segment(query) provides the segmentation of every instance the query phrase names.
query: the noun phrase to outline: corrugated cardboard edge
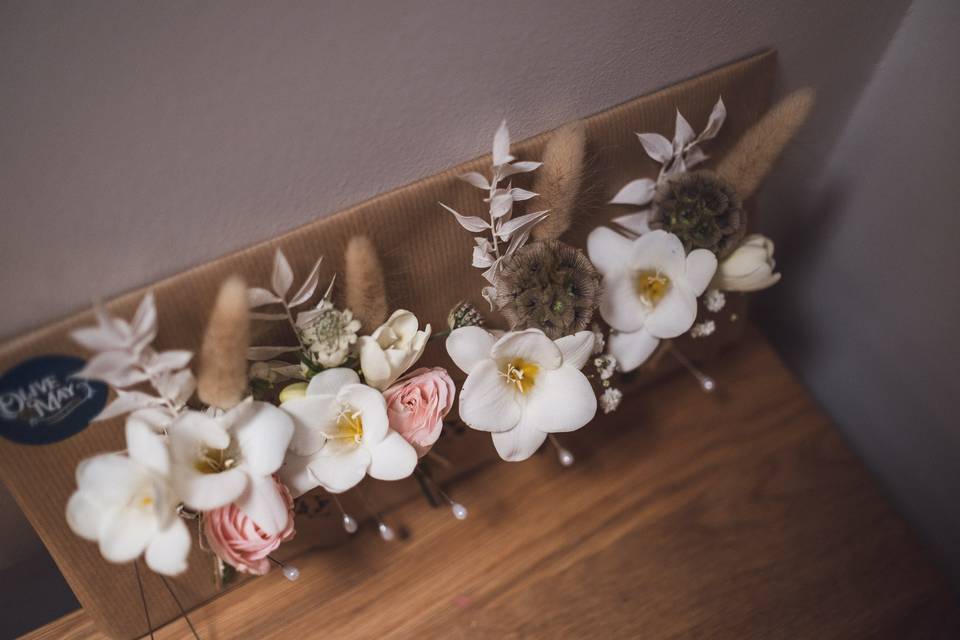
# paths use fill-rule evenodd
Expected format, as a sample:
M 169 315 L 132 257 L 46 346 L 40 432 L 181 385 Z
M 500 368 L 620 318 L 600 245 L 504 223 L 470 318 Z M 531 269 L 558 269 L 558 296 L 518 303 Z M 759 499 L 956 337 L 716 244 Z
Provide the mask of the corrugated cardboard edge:
M 410 308 L 435 326 L 443 326 L 449 306 L 465 296 L 479 303 L 480 273 L 468 265 L 472 241 L 436 203 L 440 200 L 463 212 L 482 212 L 476 190 L 454 178 L 463 172 L 486 169 L 490 159 L 484 156 L 413 184 L 395 190 L 267 241 L 118 297 L 107 305 L 112 312 L 128 318 L 147 288 L 156 292 L 161 330 L 156 342 L 160 347 L 196 349 L 214 293 L 225 275 L 239 273 L 258 286 L 267 283 L 274 249 L 281 246 L 298 274 L 305 274 L 318 254 L 324 254 L 326 275 L 341 269 L 346 238 L 355 233 L 367 233 L 382 253 L 392 305 Z M 95 424 L 65 441 L 42 447 L 29 447 L 0 439 L 0 474 L 63 572 L 80 601 L 105 632 L 116 637 L 129 637 L 146 632 L 132 567 L 106 564 L 93 546 L 71 534 L 64 520 L 64 505 L 74 487 L 73 471 L 78 460 L 98 452 L 123 449 L 122 419 Z M 760 116 L 768 104 L 776 66 L 776 54 L 770 50 L 585 119 L 591 151 L 597 202 L 606 202 L 627 180 L 654 175 L 657 167 L 645 157 L 633 134 L 637 131 L 672 132 L 678 106 L 696 128 L 702 127 L 718 95 L 722 94 L 730 115 L 720 135 L 705 151 L 720 158 L 742 132 Z M 0 348 L 0 369 L 5 370 L 26 359 L 48 353 L 87 355 L 69 340 L 68 331 L 93 322 L 92 313 L 84 312 L 14 339 Z M 188 608 L 216 594 L 209 580 L 208 559 L 194 554 L 191 572 L 175 581 L 175 588 Z M 154 624 L 174 618 L 178 611 L 156 576 L 148 576 L 147 592 Z M 581 219 L 565 240 L 582 248 L 587 230 L 626 210 L 606 206 L 588 219 Z M 536 159 L 550 132 L 517 143 L 512 150 L 521 159 Z M 259 327 L 254 337 L 260 345 L 287 339 L 280 328 Z M 739 329 L 733 326 L 722 328 L 710 343 L 717 346 L 737 336 Z M 383 495 L 384 504 L 397 501 L 397 488 Z M 435 362 L 443 355 L 435 347 L 424 361 Z

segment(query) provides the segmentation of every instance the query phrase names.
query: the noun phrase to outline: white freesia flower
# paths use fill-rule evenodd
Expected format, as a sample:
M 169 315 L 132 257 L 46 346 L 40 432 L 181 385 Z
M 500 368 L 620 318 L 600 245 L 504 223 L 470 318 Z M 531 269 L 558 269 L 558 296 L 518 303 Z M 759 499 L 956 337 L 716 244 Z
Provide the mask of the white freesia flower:
M 580 370 L 593 353 L 594 337 L 592 331 L 584 331 L 552 341 L 539 329 L 510 332 L 498 338 L 480 327 L 471 326 L 455 330 L 447 338 L 446 347 L 455 364 L 468 375 L 460 394 L 459 405 L 460 417 L 471 428 L 491 432 L 495 448 L 505 461 L 520 461 L 529 458 L 543 443 L 548 433 L 573 431 L 587 424 L 596 414 L 597 401 L 590 382 Z
M 749 292 L 767 288 L 780 281 L 781 273 L 775 273 L 774 244 L 769 238 L 759 234 L 753 234 L 746 237 L 736 250 L 720 264 L 712 285 L 720 290 Z
M 271 404 L 248 399 L 225 413 L 216 417 L 196 411 L 187 411 L 181 414 L 169 429 L 172 458 L 172 481 L 178 495 L 187 507 L 201 511 L 207 511 L 233 503 L 246 514 L 268 535 L 276 535 L 286 525 L 288 518 L 287 508 L 275 487 L 272 475 L 280 469 L 294 430 L 293 422 L 287 414 Z
M 363 336 L 359 340 L 360 364 L 365 383 L 382 391 L 386 389 L 410 368 L 420 358 L 427 344 L 431 331 L 429 323 L 420 331 L 417 317 L 411 312 L 404 310 L 396 310 L 389 319 L 369 336 Z
M 296 497 L 320 485 L 332 493 L 343 492 L 358 484 L 366 474 L 381 480 L 398 480 L 409 476 L 415 468 L 418 457 L 414 448 L 399 434 L 388 427 L 386 402 L 381 392 L 359 382 L 359 377 L 353 369 L 337 368 L 323 371 L 312 378 L 303 395 L 286 400 L 280 407 L 293 418 L 295 432 L 286 461 L 281 471 L 281 477 Z
M 662 230 L 652 231 L 632 241 L 604 226 L 593 230 L 588 238 L 588 252 L 591 260 L 604 277 L 604 291 L 600 305 L 601 315 L 614 330 L 609 340 L 609 351 L 617 360 L 622 371 L 630 371 L 641 365 L 653 352 L 661 339 L 677 337 L 690 329 L 696 319 L 697 297 L 703 293 L 716 271 L 717 261 L 713 253 L 704 249 L 697 249 L 686 255 L 681 241 L 674 235 Z
M 126 423 L 127 455 L 115 453 L 102 454 L 82 461 L 76 471 L 78 489 L 69 499 L 66 510 L 67 523 L 76 534 L 86 539 L 98 542 L 101 554 L 109 561 L 119 563 L 134 560 L 143 553 L 147 564 L 153 571 L 166 575 L 177 575 L 186 569 L 191 540 L 186 524 L 175 514 L 178 503 L 168 482 L 170 467 L 169 452 L 161 435 L 155 434 L 149 425 L 132 416 Z

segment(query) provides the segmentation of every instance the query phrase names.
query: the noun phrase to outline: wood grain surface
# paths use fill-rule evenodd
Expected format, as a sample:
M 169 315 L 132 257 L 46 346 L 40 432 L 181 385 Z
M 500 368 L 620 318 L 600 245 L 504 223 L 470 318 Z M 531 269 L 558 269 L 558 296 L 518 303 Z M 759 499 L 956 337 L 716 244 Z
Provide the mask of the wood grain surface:
M 960 609 L 944 577 L 821 412 L 763 339 L 752 332 L 744 343 L 710 365 L 720 389 L 713 396 L 702 393 L 690 377 L 679 375 L 643 390 L 609 418 L 562 440 L 579 457 L 574 467 L 562 470 L 549 446 L 527 463 L 489 465 L 453 487 L 454 497 L 470 507 L 470 518 L 459 523 L 444 509 L 432 509 L 419 499 L 390 513 L 387 520 L 410 533 L 403 540 L 385 544 L 369 524 L 352 541 L 338 549 L 309 551 L 295 561 L 302 578 L 293 584 L 277 573 L 247 583 L 190 613 L 204 640 L 243 638 L 863 638 L 960 638 Z M 32 640 L 102 638 L 81 611 L 29 636 Z M 191 637 L 182 619 L 156 632 L 157 639 Z

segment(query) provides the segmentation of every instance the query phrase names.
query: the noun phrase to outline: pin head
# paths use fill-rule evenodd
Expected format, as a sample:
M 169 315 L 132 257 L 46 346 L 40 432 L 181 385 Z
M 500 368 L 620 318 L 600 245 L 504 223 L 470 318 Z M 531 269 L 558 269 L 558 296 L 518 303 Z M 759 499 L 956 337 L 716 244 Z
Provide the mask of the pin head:
M 459 503 L 455 502 L 451 504 L 451 510 L 455 518 L 459 520 L 465 520 L 468 515 L 468 511 L 466 507 Z
M 575 457 L 569 450 L 565 449 L 559 449 L 557 453 L 558 453 L 558 459 L 560 463 L 563 467 L 569 467 L 573 465 L 575 461 Z
M 395 534 L 392 528 L 386 524 L 381 521 L 378 525 L 378 530 L 380 535 L 383 540 L 387 541 L 391 541 L 395 538 Z
M 288 564 L 283 566 L 282 571 L 286 579 L 292 582 L 297 580 L 300 575 L 298 568 Z
M 347 533 L 351 534 L 355 533 L 358 529 L 358 525 L 355 519 L 351 516 L 347 514 L 343 514 L 342 523 L 344 528 Z

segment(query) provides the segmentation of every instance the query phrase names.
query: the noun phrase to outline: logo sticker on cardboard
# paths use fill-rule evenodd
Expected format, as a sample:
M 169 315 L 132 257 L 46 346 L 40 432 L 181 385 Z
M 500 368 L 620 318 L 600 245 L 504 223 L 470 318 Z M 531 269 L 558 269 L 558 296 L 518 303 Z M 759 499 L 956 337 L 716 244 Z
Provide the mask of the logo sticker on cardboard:
M 108 389 L 106 385 L 95 381 L 70 377 L 84 366 L 85 362 L 82 358 L 59 355 L 48 355 L 25 361 L 4 373 L 0 379 L 0 436 L 22 444 L 41 445 L 63 440 L 83 430 L 100 412 L 106 404 Z

